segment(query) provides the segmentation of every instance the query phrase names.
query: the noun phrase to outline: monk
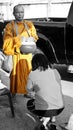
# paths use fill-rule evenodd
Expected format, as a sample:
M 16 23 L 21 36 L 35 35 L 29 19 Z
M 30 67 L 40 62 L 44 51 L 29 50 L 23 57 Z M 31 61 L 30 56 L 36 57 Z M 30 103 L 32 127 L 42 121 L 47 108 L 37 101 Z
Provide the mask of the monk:
M 22 42 L 20 42 L 24 39 L 22 38 L 28 38 L 29 36 L 27 31 L 25 27 L 25 23 L 28 27 L 28 30 L 30 34 L 30 35 L 34 40 L 36 43 L 38 39 L 38 36 L 35 28 L 32 22 L 27 20 L 22 19 L 24 18 L 24 9 L 22 5 L 16 5 L 13 9 L 13 15 L 14 13 L 15 20 L 13 20 L 9 23 L 7 24 L 5 28 L 3 40 L 4 40 L 3 49 L 4 54 L 7 55 L 12 55 L 13 63 L 13 68 L 10 75 L 10 90 L 12 94 L 17 94 L 15 93 L 23 94 L 27 94 L 26 87 L 26 86 L 28 75 L 30 72 L 32 68 L 31 63 L 32 57 L 32 53 L 28 53 L 26 54 L 21 52 L 20 49 L 22 45 Z

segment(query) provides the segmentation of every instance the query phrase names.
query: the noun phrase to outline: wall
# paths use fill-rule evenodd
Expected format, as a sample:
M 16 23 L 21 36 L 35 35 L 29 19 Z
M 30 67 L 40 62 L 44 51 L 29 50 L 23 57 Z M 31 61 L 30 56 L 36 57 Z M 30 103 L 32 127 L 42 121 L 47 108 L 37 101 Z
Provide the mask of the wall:
M 1 0 L 0 1 L 0 8 L 2 13 L 3 11 L 4 15 L 4 20 L 9 20 L 14 19 L 13 12 L 13 6 L 19 3 L 24 5 L 25 13 L 24 17 L 25 19 L 34 18 L 42 18 L 46 17 L 48 20 L 48 17 L 67 17 L 68 15 L 69 10 L 72 0 L 36 0 L 38 1 L 34 0 L 27 0 L 29 1 L 23 0 L 20 2 L 20 0 L 4 0 L 4 2 Z

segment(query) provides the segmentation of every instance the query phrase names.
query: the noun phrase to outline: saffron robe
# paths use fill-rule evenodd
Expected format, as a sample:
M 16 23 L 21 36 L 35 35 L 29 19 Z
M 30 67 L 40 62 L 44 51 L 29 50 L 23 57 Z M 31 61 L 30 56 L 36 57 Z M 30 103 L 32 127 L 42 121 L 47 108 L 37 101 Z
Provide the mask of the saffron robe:
M 24 20 L 21 22 L 17 22 L 18 31 L 18 35 L 17 35 L 15 26 L 15 22 L 13 21 L 7 24 L 5 28 L 4 35 L 4 39 L 3 50 L 6 55 L 12 55 L 13 61 L 13 67 L 12 71 L 10 75 L 10 90 L 12 94 L 18 93 L 22 94 L 26 94 L 27 93 L 26 88 L 26 86 L 28 75 L 30 72 L 32 68 L 31 63 L 32 57 L 32 53 L 26 54 L 21 54 L 20 50 L 21 44 L 22 46 L 21 40 L 21 36 L 28 37 L 29 37 L 25 27 L 24 25 L 24 21 L 27 24 L 28 28 L 28 29 L 30 36 L 34 37 L 35 41 L 39 40 L 38 39 L 37 33 L 35 28 L 32 22 L 30 21 Z

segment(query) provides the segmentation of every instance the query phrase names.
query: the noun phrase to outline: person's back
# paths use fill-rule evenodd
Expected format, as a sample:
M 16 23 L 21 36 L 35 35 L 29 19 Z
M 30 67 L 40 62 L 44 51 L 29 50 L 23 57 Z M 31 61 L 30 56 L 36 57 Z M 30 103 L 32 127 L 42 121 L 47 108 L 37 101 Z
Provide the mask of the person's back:
M 29 101 L 28 99 L 27 106 L 28 110 L 39 117 L 41 117 L 42 125 L 40 126 L 40 130 L 47 130 L 49 125 L 49 129 L 57 130 L 55 125 L 51 125 L 50 126 L 49 121 L 52 122 L 50 121 L 55 121 L 55 116 L 62 112 L 64 108 L 62 93 L 61 84 L 61 79 L 60 75 L 56 69 L 52 69 L 51 65 L 48 60 L 46 56 L 43 54 L 37 53 L 39 54 L 35 54 L 32 59 L 32 70 L 29 75 L 27 83 L 27 88 L 28 94 L 32 97 Z M 39 129 L 39 127 L 36 128 Z
M 61 83 L 61 79 L 60 75 L 56 69 L 53 69 L 48 66 L 47 67 L 48 62 L 46 63 L 44 58 L 45 58 L 43 54 L 37 54 L 33 57 L 32 62 L 32 67 L 34 66 L 35 69 L 31 72 L 30 72 L 28 81 L 27 85 L 27 89 L 29 93 L 32 90 L 36 91 L 35 92 L 35 109 L 38 110 L 54 109 L 58 109 L 63 107 L 63 100 L 62 96 Z M 42 63 L 41 56 L 43 59 L 44 65 Z M 37 64 L 39 66 L 36 68 Z M 39 61 L 40 59 L 40 63 L 39 65 Z M 46 68 L 44 67 L 43 66 L 46 66 Z M 37 61 L 38 59 L 38 63 Z M 31 87 L 32 85 L 32 89 Z
M 33 83 L 35 87 L 34 86 L 34 90 L 38 90 L 37 91 L 35 94 L 35 109 L 42 109 L 40 110 L 44 109 L 42 110 L 49 109 L 58 109 L 62 107 L 63 107 L 63 102 L 61 90 L 61 87 L 56 78 L 56 77 L 59 78 L 60 78 L 60 77 L 57 71 L 49 68 L 48 70 L 44 71 L 37 70 L 32 72 L 30 75 L 31 79 L 33 79 Z

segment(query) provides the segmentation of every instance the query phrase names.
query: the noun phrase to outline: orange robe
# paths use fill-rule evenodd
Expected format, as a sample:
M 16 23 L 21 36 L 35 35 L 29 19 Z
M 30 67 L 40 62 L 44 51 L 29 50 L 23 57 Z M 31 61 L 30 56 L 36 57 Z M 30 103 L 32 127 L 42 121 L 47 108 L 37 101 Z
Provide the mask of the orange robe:
M 27 54 L 21 54 L 20 51 L 21 41 L 20 37 L 23 36 L 28 37 L 28 34 L 25 28 L 24 23 L 25 21 L 28 27 L 28 30 L 31 36 L 35 38 L 35 42 L 36 41 L 38 40 L 38 36 L 37 35 L 36 30 L 32 22 L 30 21 L 25 20 L 21 22 L 17 22 L 18 29 L 18 33 L 19 35 L 16 34 L 16 30 L 15 28 L 14 21 L 11 21 L 13 22 L 7 24 L 5 28 L 4 35 L 4 39 L 3 50 L 6 55 L 12 55 L 13 59 L 13 67 L 10 77 L 10 89 L 11 93 L 15 94 L 16 93 L 26 94 L 27 93 L 26 88 L 27 79 L 28 75 L 30 72 L 32 68 L 31 63 L 32 58 L 32 54 L 31 53 Z

